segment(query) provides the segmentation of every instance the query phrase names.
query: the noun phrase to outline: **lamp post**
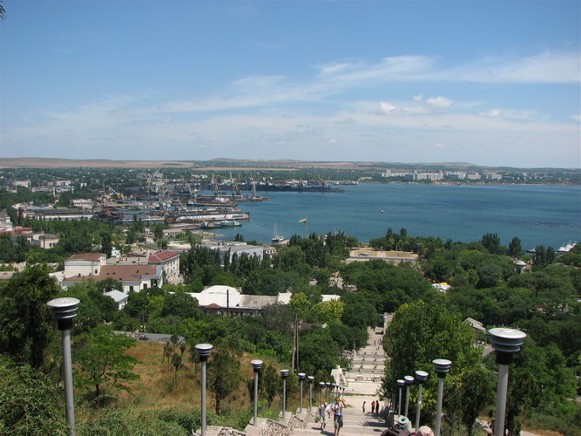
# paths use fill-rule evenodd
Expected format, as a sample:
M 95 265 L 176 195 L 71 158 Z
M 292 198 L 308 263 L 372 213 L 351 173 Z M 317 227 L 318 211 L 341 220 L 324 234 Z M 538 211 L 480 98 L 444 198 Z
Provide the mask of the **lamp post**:
M 73 387 L 72 370 L 71 341 L 70 336 L 74 318 L 76 317 L 80 301 L 75 298 L 58 298 L 52 300 L 47 303 L 54 317 L 57 321 L 58 329 L 62 331 L 62 346 L 65 390 L 66 408 L 66 413 L 70 436 L 75 436 L 75 423 L 74 406 Z
M 309 384 L 309 412 L 311 411 L 312 407 L 312 398 L 313 388 L 314 376 L 309 376 L 307 377 Z
M 304 373 L 299 373 L 298 375 L 300 382 L 300 406 L 299 413 L 302 413 L 303 409 L 303 383 L 306 377 L 306 374 Z
M 424 371 L 415 371 L 415 377 L 417 382 L 419 386 L 418 389 L 418 394 L 417 405 L 415 425 L 415 431 L 417 432 L 419 428 L 421 408 L 422 392 L 423 384 L 428 377 L 428 373 Z
M 319 382 L 320 391 L 319 392 L 319 404 L 323 404 L 323 398 L 322 400 L 324 388 L 325 388 L 325 382 L 321 381 L 322 382 Z
M 405 380 L 401 379 L 397 379 L 397 384 L 399 388 L 399 392 L 398 409 L 398 416 L 401 416 L 401 406 L 402 392 L 402 388 L 405 384 Z
M 282 416 L 283 422 L 285 418 L 286 402 L 286 378 L 287 378 L 289 374 L 289 370 L 288 369 L 284 369 L 280 371 L 282 379 L 283 388 L 282 395 Z
M 435 436 L 440 436 L 441 424 L 442 413 L 443 393 L 443 389 L 444 379 L 449 371 L 451 366 L 451 361 L 444 359 L 436 359 L 432 361 L 435 371 L 438 377 L 437 402 L 437 406 L 435 428 Z
M 208 357 L 213 347 L 211 344 L 198 344 L 194 346 L 200 359 L 202 372 L 201 375 L 201 436 L 206 436 L 206 379 L 207 381 L 206 373 L 206 369 Z
M 252 360 L 251 362 L 254 372 L 254 398 L 253 421 L 253 425 L 256 426 L 257 424 L 257 419 L 258 397 L 258 385 L 259 373 L 262 366 L 263 362 L 262 360 Z
M 508 384 L 509 365 L 512 361 L 514 354 L 519 351 L 527 334 L 515 329 L 505 328 L 495 328 L 488 331 L 490 343 L 496 352 L 496 360 L 499 365 L 497 387 L 495 422 L 494 435 L 504 435 L 504 427 L 506 403 Z
M 404 376 L 404 380 L 406 385 L 406 394 L 405 407 L 405 411 L 404 416 L 408 417 L 409 396 L 409 386 L 413 384 L 415 379 L 411 376 Z

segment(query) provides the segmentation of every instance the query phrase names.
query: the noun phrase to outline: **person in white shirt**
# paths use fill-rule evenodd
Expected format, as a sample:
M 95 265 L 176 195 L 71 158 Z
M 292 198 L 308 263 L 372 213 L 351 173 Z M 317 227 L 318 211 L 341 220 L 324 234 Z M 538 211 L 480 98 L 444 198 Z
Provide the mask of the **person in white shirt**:
M 343 427 L 343 413 L 344 401 L 339 397 L 337 397 L 334 403 L 331 405 L 331 409 L 334 413 L 334 435 L 339 436 L 341 428 Z

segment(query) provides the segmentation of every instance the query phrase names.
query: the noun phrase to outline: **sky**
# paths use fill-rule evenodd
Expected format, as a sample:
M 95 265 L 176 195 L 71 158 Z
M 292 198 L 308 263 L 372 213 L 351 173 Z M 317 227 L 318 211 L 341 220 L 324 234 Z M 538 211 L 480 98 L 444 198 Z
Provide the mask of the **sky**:
M 0 156 L 130 160 L 291 159 L 307 161 L 371 161 L 413 163 L 465 162 L 489 166 L 581 168 L 581 0 L 334 1 L 60 0 L 2 0 L 7 15 L 0 23 Z

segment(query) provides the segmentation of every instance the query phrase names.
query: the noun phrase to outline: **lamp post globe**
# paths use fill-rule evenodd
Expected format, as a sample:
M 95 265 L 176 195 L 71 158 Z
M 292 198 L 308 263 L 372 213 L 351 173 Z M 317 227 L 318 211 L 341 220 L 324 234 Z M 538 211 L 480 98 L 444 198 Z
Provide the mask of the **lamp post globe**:
M 256 426 L 257 424 L 257 417 L 258 395 L 258 381 L 259 373 L 263 364 L 263 360 L 252 360 L 251 363 L 254 373 L 254 394 L 253 417 L 253 425 Z
M 62 344 L 64 381 L 65 389 L 66 411 L 67 422 L 70 436 L 75 436 L 75 424 L 74 401 L 72 370 L 71 339 L 71 331 L 74 319 L 77 315 L 80 303 L 79 299 L 66 297 L 50 300 L 47 304 L 53 316 L 57 321 L 58 329 L 62 331 L 61 346 Z
M 309 411 L 311 411 L 312 407 L 312 400 L 314 376 L 308 376 L 307 378 L 309 385 Z
M 432 361 L 434 369 L 438 377 L 437 406 L 435 426 L 435 436 L 440 436 L 441 426 L 442 413 L 443 393 L 443 387 L 444 379 L 446 375 L 450 370 L 451 366 L 451 361 L 444 359 L 436 359 Z
M 402 390 L 403 386 L 405 386 L 405 380 L 401 379 L 398 379 L 396 383 L 399 388 L 398 410 L 398 416 L 402 415 L 401 414 L 401 408 Z
M 493 328 L 488 331 L 489 340 L 496 353 L 496 361 L 499 365 L 497 385 L 496 406 L 495 425 L 494 434 L 499 435 L 504 435 L 504 425 L 506 409 L 506 402 L 508 387 L 508 380 L 509 366 L 512 362 L 513 357 L 515 353 L 519 352 L 527 335 L 523 332 L 515 329 L 507 328 Z
M 415 372 L 415 378 L 418 385 L 418 394 L 417 405 L 415 425 L 415 431 L 417 432 L 419 428 L 421 408 L 423 383 L 427 380 L 428 373 L 424 371 L 419 370 Z
M 211 344 L 204 343 L 195 345 L 195 349 L 200 359 L 202 372 L 201 373 L 201 436 L 206 436 L 206 383 L 207 377 L 206 373 L 207 369 L 206 369 L 208 357 L 213 347 Z
M 287 378 L 289 374 L 289 370 L 287 369 L 283 369 L 279 372 L 281 373 L 283 389 L 282 394 L 282 417 L 283 421 L 285 420 L 286 402 L 286 378 Z
M 298 373 L 298 375 L 300 382 L 300 406 L 299 413 L 302 413 L 303 409 L 303 384 L 306 377 L 306 374 L 304 373 Z
M 408 415 L 409 397 L 409 393 L 410 387 L 414 382 L 415 381 L 414 377 L 407 375 L 403 377 L 406 385 L 406 389 L 405 410 L 404 415 L 407 419 Z

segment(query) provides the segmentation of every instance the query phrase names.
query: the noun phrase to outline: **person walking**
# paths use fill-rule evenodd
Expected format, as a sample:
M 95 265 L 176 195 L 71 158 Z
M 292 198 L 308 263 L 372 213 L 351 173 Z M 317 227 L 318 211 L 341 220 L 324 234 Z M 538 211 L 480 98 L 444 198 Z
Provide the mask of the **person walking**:
M 366 405 L 366 401 L 363 401 L 362 406 L 362 411 L 364 415 L 365 413 Z
M 326 402 L 323 402 L 319 407 L 319 414 L 321 427 L 321 431 L 325 431 L 327 421 L 327 417 L 329 413 L 328 406 Z
M 331 409 L 334 413 L 334 436 L 339 436 L 341 428 L 343 427 L 343 408 L 344 404 L 343 400 L 338 396 L 333 404 L 332 403 Z

